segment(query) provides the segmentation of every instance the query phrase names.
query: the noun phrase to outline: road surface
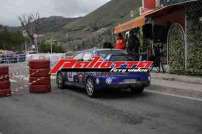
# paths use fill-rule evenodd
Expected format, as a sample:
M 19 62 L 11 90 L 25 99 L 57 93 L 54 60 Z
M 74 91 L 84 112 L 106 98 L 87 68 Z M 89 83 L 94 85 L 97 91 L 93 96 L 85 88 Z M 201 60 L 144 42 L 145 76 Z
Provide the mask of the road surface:
M 202 134 L 202 101 L 162 94 L 153 92 L 153 87 L 147 88 L 145 92 L 141 95 L 131 96 L 129 92 L 123 92 L 119 91 L 113 92 L 106 92 L 102 94 L 100 98 L 94 99 L 88 98 L 82 90 L 78 89 L 71 89 L 61 90 L 57 89 L 53 79 L 52 92 L 47 94 L 29 94 L 28 88 L 23 86 L 27 84 L 26 77 L 22 78 L 21 74 L 26 73 L 26 70 L 22 68 L 24 65 L 11 66 L 11 71 L 22 71 L 13 78 L 12 83 L 12 89 L 15 93 L 12 97 L 4 98 L 0 98 L 0 134 Z

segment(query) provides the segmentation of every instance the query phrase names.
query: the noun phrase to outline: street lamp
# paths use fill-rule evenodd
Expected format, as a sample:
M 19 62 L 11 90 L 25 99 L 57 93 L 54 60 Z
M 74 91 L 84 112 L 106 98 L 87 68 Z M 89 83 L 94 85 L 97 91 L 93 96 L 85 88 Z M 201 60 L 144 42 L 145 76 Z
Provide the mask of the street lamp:
M 56 42 L 56 40 L 51 39 L 51 55 L 53 52 L 53 42 Z

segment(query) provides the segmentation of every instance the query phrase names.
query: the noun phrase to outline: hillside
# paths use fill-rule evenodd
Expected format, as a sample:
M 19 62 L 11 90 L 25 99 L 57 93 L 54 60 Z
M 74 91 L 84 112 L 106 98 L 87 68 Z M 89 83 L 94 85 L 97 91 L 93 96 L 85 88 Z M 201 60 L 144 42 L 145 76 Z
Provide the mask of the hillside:
M 139 8 L 141 5 L 141 0 L 112 0 L 107 3 L 94 11 L 83 17 L 79 18 L 66 18 L 58 16 L 54 16 L 46 18 L 41 18 L 40 20 L 39 33 L 47 35 L 45 37 L 45 39 L 48 39 L 53 38 L 61 43 L 65 49 L 70 50 L 75 50 L 87 48 L 97 47 L 101 47 L 104 42 L 109 42 L 113 43 L 114 41 L 114 37 L 112 33 L 114 26 L 127 20 L 131 19 L 130 14 L 131 10 L 132 11 L 134 12 L 134 16 L 138 16 L 139 14 Z M 20 29 L 20 27 L 16 27 L 18 28 L 8 28 L 12 30 Z
M 42 33 L 55 32 L 60 30 L 66 25 L 79 19 L 80 18 L 66 18 L 59 16 L 50 16 L 52 17 L 42 18 L 38 21 L 40 21 L 39 25 L 40 23 L 39 27 L 40 31 L 38 32 Z
M 59 30 L 59 31 L 54 33 L 56 39 L 61 41 L 66 49 L 79 49 L 95 47 L 101 47 L 104 41 L 105 42 L 112 42 L 113 44 L 113 38 L 112 31 L 114 26 L 127 20 L 131 19 L 130 14 L 131 10 L 132 11 L 134 12 L 134 16 L 138 16 L 139 14 L 139 8 L 141 5 L 141 0 L 112 0 L 107 3 L 84 17 L 80 18 L 77 20 L 69 23 L 64 26 L 63 29 Z M 68 35 L 68 38 L 67 36 L 63 35 Z
M 87 27 L 90 28 L 95 27 L 100 28 L 105 27 L 112 26 L 126 20 L 130 19 L 130 11 L 133 10 L 136 17 L 139 13 L 139 8 L 141 5 L 141 0 L 111 0 L 111 1 L 107 3 L 101 7 L 84 17 L 72 23 L 65 25 L 64 29 L 69 30 L 82 29 Z

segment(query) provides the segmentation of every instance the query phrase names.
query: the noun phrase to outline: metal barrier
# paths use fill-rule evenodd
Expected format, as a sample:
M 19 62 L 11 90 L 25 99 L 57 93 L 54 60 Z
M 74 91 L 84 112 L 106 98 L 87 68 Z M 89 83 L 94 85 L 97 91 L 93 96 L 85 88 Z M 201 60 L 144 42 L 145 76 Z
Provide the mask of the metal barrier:
M 8 64 L 13 63 L 22 62 L 26 61 L 26 54 L 18 54 L 14 55 L 4 54 L 5 55 L 0 55 L 0 63 Z

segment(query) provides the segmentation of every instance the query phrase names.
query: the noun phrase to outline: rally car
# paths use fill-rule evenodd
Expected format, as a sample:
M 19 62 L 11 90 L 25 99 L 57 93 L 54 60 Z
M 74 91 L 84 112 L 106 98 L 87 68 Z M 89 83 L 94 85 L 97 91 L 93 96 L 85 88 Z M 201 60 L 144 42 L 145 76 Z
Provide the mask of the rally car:
M 70 87 L 77 87 L 85 89 L 88 96 L 91 97 L 95 97 L 99 91 L 110 89 L 131 89 L 131 93 L 138 93 L 138 94 L 143 92 L 144 88 L 150 85 L 150 79 L 151 81 L 150 73 L 149 71 L 145 72 L 120 72 L 112 73 L 114 72 L 95 71 L 87 70 L 89 71 L 71 71 L 63 69 L 57 72 L 56 82 L 58 87 L 58 88 L 62 89 Z M 111 49 L 92 49 L 88 50 L 82 51 L 76 53 L 73 57 L 73 59 L 75 59 L 79 61 L 90 61 L 94 55 L 97 55 L 103 58 L 104 60 L 109 61 L 133 61 L 135 60 L 133 56 L 128 55 L 125 51 L 121 50 Z

